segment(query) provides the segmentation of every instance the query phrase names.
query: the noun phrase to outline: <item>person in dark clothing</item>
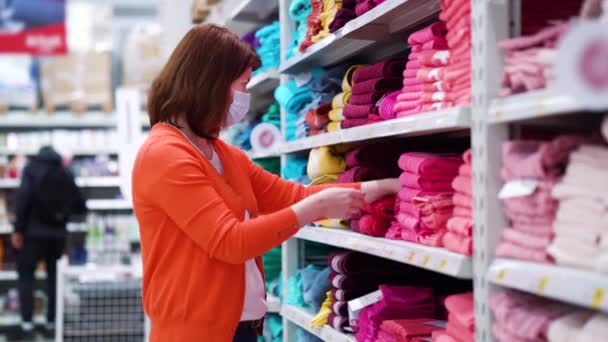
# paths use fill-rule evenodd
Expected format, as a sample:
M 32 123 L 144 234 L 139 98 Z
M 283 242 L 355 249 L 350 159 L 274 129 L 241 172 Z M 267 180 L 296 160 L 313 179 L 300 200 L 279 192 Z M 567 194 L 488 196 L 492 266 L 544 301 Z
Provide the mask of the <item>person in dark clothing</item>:
M 86 202 L 75 182 L 73 175 L 63 166 L 61 157 L 52 147 L 44 146 L 30 161 L 23 170 L 21 184 L 17 192 L 16 201 L 16 217 L 14 226 L 15 230 L 11 238 L 13 247 L 18 251 L 17 261 L 18 285 L 22 322 L 22 337 L 29 336 L 33 333 L 32 317 L 33 313 L 33 290 L 35 269 L 39 261 L 44 261 L 46 266 L 48 303 L 47 312 L 47 327 L 50 333 L 54 328 L 56 298 L 56 263 L 61 256 L 65 246 L 67 220 L 73 215 L 84 215 L 86 211 Z

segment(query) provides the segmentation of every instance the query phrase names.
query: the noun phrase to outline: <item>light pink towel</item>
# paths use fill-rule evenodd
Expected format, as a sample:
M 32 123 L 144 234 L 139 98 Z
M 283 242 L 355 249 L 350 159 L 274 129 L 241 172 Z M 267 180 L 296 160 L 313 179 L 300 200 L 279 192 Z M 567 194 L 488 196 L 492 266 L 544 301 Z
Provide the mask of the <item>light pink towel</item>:
M 451 320 L 453 319 L 457 321 L 469 331 L 474 331 L 475 327 L 474 300 L 472 292 L 468 292 L 464 293 L 456 294 L 446 297 L 445 302 L 445 306 L 450 315 L 449 318 Z
M 425 229 L 418 232 L 418 238 L 417 242 L 424 245 L 435 247 L 443 247 L 443 237 L 447 231 L 443 230 L 427 230 Z
M 473 201 L 471 196 L 462 193 L 456 192 L 453 199 L 454 205 L 463 207 L 472 208 L 473 204 Z
M 443 238 L 443 245 L 449 250 L 456 253 L 465 255 L 469 256 L 472 255 L 473 249 L 473 242 L 472 237 L 469 237 L 461 235 L 448 231 Z
M 433 196 L 451 196 L 453 193 L 453 191 L 424 191 L 419 189 L 404 187 L 398 192 L 398 199 L 405 202 L 413 202 L 414 198 L 418 197 Z
M 454 208 L 454 212 L 453 213 L 454 217 L 471 218 L 472 218 L 472 208 L 468 207 L 455 206 Z
M 470 163 L 466 163 L 466 161 L 465 160 L 465 164 L 461 165 L 458 172 L 460 176 L 471 177 L 472 177 L 472 167 Z
M 454 179 L 451 185 L 454 190 L 460 193 L 466 194 L 467 195 L 472 196 L 472 179 L 471 177 L 463 176 L 460 175 Z M 463 164 L 463 166 L 465 165 L 467 164 Z
M 539 249 L 544 249 L 548 247 L 551 242 L 552 238 L 552 234 L 547 234 L 544 236 L 536 236 L 525 233 L 514 229 L 507 228 L 502 231 L 501 236 L 501 240 L 517 245 L 528 248 Z
M 413 33 L 409 36 L 407 41 L 409 45 L 418 45 L 426 43 L 436 38 L 445 36 L 447 32 L 447 29 L 444 23 L 440 22 L 436 22 L 424 28 Z
M 547 252 L 545 248 L 536 249 L 532 248 L 528 248 L 518 245 L 512 243 L 507 241 L 501 241 L 496 248 L 496 255 L 497 257 L 532 261 L 542 263 L 550 263 L 552 262 L 551 258 Z

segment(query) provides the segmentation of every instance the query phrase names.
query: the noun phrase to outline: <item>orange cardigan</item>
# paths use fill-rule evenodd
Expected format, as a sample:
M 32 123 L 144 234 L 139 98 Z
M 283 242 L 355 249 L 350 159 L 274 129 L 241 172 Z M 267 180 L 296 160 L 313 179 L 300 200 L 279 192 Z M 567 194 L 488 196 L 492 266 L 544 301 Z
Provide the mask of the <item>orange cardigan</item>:
M 232 341 L 243 308 L 245 280 L 245 261 L 254 257 L 262 272 L 261 255 L 293 236 L 299 228 L 296 216 L 290 206 L 306 197 L 327 187 L 321 186 L 306 187 L 283 180 L 252 163 L 243 152 L 218 140 L 212 143 L 222 162 L 224 175 L 220 175 L 213 166 L 175 127 L 157 123 L 140 149 L 133 170 L 133 202 L 140 229 L 144 272 L 143 289 L 144 308 L 152 322 L 151 341 Z M 243 221 L 245 209 L 251 214 L 252 220 Z M 343 186 L 357 188 L 360 184 L 344 184 Z

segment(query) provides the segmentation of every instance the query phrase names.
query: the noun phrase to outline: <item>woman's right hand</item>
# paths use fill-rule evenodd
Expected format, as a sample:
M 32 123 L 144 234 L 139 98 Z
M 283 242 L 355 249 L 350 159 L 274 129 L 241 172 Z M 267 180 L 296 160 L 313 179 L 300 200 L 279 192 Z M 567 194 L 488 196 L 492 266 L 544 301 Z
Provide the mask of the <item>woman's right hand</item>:
M 349 217 L 357 213 L 365 202 L 365 195 L 362 191 L 348 188 L 329 188 L 310 196 L 290 207 L 294 210 L 298 219 L 298 223 L 302 226 L 320 218 L 338 218 Z

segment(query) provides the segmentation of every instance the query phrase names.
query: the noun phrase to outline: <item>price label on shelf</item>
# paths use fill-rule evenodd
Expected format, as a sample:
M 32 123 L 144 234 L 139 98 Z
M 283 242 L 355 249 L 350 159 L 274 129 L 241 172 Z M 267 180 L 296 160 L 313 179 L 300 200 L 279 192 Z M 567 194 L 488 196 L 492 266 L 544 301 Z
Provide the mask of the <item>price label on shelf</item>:
M 423 267 L 427 267 L 430 261 L 430 257 L 429 255 L 425 255 L 423 259 L 422 265 Z
M 407 257 L 408 262 L 412 263 L 414 261 L 416 254 L 416 252 L 414 251 L 410 251 L 408 258 Z
M 506 279 L 507 273 L 507 269 L 503 269 L 499 271 L 496 278 L 497 281 L 502 282 Z
M 439 264 L 438 269 L 438 271 L 442 272 L 445 268 L 447 264 L 447 260 L 446 259 L 442 259 Z
M 595 290 L 595 291 L 592 298 L 591 307 L 594 309 L 598 309 L 602 306 L 606 292 L 604 288 L 599 288 Z
M 543 276 L 539 279 L 538 284 L 536 289 L 538 293 L 538 294 L 542 295 L 544 294 L 546 289 L 549 282 L 549 277 L 547 276 Z

